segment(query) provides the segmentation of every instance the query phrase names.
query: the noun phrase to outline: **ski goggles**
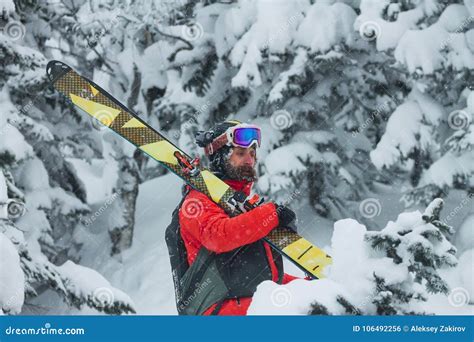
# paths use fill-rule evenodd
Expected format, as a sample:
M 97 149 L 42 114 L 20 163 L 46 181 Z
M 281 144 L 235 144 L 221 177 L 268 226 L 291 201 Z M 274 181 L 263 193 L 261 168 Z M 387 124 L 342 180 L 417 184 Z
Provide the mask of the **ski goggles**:
M 231 146 L 235 146 L 244 148 L 248 148 L 255 144 L 260 148 L 261 142 L 261 131 L 259 127 L 254 125 L 246 124 L 240 124 L 235 126 L 230 127 L 221 135 L 215 139 L 212 143 L 208 144 L 205 148 L 205 153 L 208 155 L 212 155 L 216 151 L 226 145 Z

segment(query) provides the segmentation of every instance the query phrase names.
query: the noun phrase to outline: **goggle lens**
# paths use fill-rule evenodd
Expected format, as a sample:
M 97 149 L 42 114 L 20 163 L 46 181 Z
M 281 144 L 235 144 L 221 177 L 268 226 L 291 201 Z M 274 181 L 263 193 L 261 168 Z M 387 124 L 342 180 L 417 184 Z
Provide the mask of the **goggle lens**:
M 261 133 L 259 128 L 253 127 L 244 127 L 240 128 L 236 128 L 234 131 L 233 140 L 235 144 L 243 147 L 247 147 L 251 146 L 256 140 L 258 147 L 260 147 L 261 141 Z

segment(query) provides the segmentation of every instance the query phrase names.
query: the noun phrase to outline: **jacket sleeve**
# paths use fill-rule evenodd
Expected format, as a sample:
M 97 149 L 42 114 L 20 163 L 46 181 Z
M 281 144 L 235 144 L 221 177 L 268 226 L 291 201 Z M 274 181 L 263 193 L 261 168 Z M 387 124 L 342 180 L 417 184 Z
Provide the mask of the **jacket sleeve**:
M 252 243 L 266 236 L 273 229 L 278 226 L 278 219 L 276 209 L 274 203 L 267 203 L 234 217 L 229 217 L 223 209 L 213 202 L 205 195 L 194 190 L 192 190 L 188 195 L 180 209 L 180 221 L 182 225 L 181 229 L 185 229 L 188 232 L 204 246 L 209 250 L 218 253 L 227 252 L 247 244 Z

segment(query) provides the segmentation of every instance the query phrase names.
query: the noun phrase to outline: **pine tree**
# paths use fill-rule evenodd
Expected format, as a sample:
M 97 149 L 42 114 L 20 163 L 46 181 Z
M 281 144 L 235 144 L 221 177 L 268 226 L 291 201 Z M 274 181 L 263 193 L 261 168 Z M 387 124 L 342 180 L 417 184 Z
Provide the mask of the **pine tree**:
M 447 240 L 447 235 L 455 233 L 453 228 L 441 222 L 439 217 L 444 202 L 440 199 L 435 199 L 427 208 L 422 215 L 410 214 L 401 214 L 395 223 L 389 223 L 386 228 L 379 232 L 366 232 L 366 240 L 372 248 L 381 251 L 383 255 L 391 259 L 398 272 L 407 273 L 402 281 L 387 281 L 384 276 L 374 272 L 375 292 L 373 302 L 376 306 L 377 314 L 383 315 L 402 314 L 413 314 L 407 307 L 412 300 L 423 301 L 427 299 L 425 289 L 429 293 L 441 293 L 448 294 L 448 286 L 439 273 L 439 269 L 456 266 L 457 262 L 455 255 L 457 249 Z
M 75 157 L 92 158 L 101 151 L 94 140 L 94 134 L 69 134 L 81 131 L 80 126 L 91 125 L 80 121 L 70 108 L 49 91 L 45 72 L 46 58 L 42 52 L 49 53 L 45 43 L 47 31 L 37 31 L 37 27 L 52 29 L 50 22 L 55 10 L 61 13 L 61 6 L 56 8 L 49 3 L 39 4 L 21 1 L 13 2 L 2 2 L 4 17 L 8 30 L 3 30 L 0 36 L 0 49 L 2 57 L 0 84 L 0 100 L 2 111 L 0 118 L 0 208 L 0 232 L 3 246 L 9 250 L 13 263 L 2 265 L 2 276 L 11 268 L 18 276 L 11 289 L 16 292 L 2 304 L 2 313 L 18 313 L 28 306 L 28 302 L 48 289 L 55 290 L 69 306 L 80 308 L 85 305 L 108 313 L 119 314 L 125 312 L 134 312 L 133 303 L 125 294 L 114 288 L 97 272 L 78 265 L 70 260 L 79 261 L 73 233 L 80 228 L 83 216 L 90 213 L 84 184 L 68 158 Z M 91 278 L 86 287 L 75 275 L 86 274 Z M 104 302 L 104 294 L 94 291 L 102 288 L 107 294 Z M 15 307 L 9 305 L 10 299 L 15 302 Z M 39 16 L 31 16 L 36 11 Z

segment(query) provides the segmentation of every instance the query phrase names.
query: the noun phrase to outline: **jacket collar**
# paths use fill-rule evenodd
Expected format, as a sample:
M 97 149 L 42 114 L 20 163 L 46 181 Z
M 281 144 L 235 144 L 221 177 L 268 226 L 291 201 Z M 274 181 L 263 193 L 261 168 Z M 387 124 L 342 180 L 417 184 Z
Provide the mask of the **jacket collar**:
M 244 192 L 247 196 L 249 196 L 253 185 L 253 182 L 247 181 L 242 181 L 230 179 L 225 179 L 224 182 L 230 186 L 235 190 Z

